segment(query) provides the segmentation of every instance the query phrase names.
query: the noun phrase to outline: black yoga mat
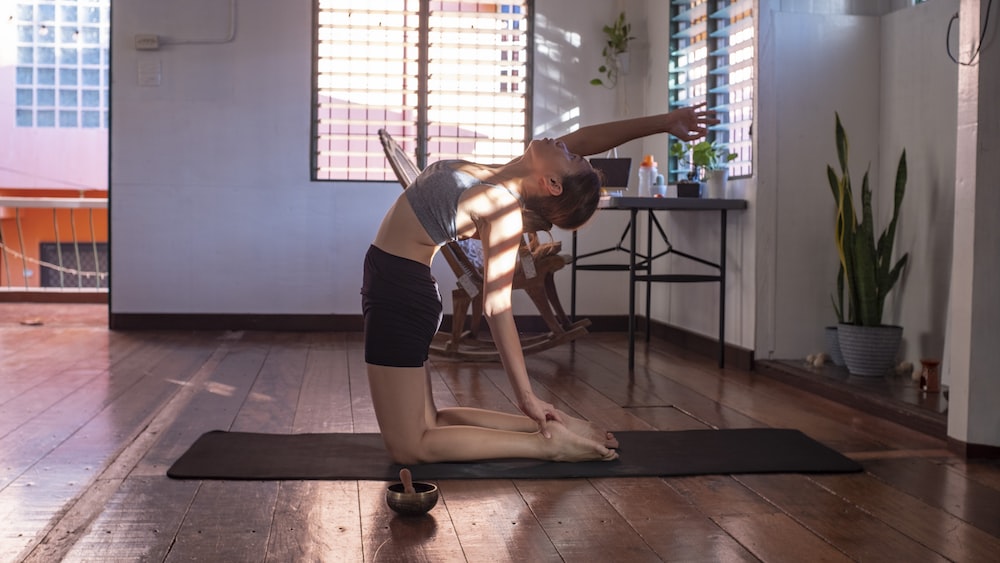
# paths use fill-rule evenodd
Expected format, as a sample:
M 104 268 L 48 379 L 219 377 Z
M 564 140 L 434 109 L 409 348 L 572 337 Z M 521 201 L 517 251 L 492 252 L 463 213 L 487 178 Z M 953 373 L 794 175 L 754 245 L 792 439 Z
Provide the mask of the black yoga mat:
M 758 473 L 838 473 L 862 471 L 859 464 L 794 429 L 748 429 L 661 431 L 615 431 L 620 444 L 620 459 L 609 462 L 564 463 L 517 459 L 462 463 L 434 463 L 408 466 L 417 480 L 493 478 L 570 478 Z M 399 468 L 388 457 L 379 434 L 266 434 L 213 431 L 202 435 L 168 470 L 167 476 L 183 479 L 281 480 L 398 480 Z

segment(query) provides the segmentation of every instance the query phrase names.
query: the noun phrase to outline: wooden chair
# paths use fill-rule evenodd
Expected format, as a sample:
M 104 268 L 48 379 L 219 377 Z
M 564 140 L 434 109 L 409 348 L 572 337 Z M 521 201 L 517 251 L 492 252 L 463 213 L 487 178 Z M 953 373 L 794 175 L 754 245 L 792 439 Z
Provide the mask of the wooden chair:
M 569 264 L 569 257 L 560 253 L 562 244 L 549 238 L 549 242 L 541 242 L 537 232 L 547 232 L 552 226 L 530 212 L 525 212 L 525 234 L 520 249 L 521 258 L 515 273 L 513 288 L 526 292 L 538 310 L 548 329 L 548 333 L 522 337 L 521 344 L 525 354 L 541 351 L 586 335 L 590 320 L 582 319 L 572 322 L 566 314 L 558 297 L 554 280 L 554 273 Z M 458 359 L 479 360 L 499 360 L 499 355 L 493 343 L 481 337 L 483 312 L 481 243 L 476 239 L 446 243 L 441 251 L 456 277 L 456 287 L 452 292 L 453 309 L 451 333 L 439 332 L 430 348 L 432 353 Z M 388 161 L 403 189 L 407 188 L 420 173 L 420 169 L 385 129 L 380 129 L 378 133 Z

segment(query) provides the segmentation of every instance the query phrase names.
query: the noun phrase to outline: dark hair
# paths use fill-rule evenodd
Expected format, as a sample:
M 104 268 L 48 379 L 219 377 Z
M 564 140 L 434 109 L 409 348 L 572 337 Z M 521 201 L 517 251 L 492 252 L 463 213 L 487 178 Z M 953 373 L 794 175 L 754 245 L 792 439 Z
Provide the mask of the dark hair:
M 602 179 L 597 171 L 593 170 L 563 177 L 561 194 L 554 196 L 538 196 L 526 198 L 525 209 L 541 217 L 546 221 L 562 229 L 569 230 L 576 230 L 588 221 L 596 211 L 599 202 Z

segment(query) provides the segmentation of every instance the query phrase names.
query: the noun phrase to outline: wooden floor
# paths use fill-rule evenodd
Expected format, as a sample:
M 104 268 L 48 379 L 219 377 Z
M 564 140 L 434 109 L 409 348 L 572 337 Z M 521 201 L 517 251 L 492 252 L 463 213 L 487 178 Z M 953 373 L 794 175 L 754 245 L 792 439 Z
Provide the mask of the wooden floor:
M 359 334 L 335 333 L 200 332 L 196 333 L 108 332 L 104 306 L 1 305 L 0 310 L 0 561 L 519 561 L 997 561 L 1000 553 L 1000 467 L 994 462 L 966 462 L 949 454 L 942 441 L 751 372 L 715 369 L 712 359 L 692 356 L 661 343 L 638 347 L 636 376 L 625 373 L 627 346 L 623 334 L 596 334 L 527 359 L 537 394 L 566 410 L 617 430 L 764 427 L 794 427 L 864 463 L 867 472 L 847 475 L 750 475 L 679 478 L 441 481 L 442 500 L 427 518 L 401 519 L 385 508 L 383 482 L 292 482 L 173 481 L 164 476 L 165 468 L 202 432 L 217 429 L 281 432 L 377 432 L 368 396 Z M 438 404 L 480 406 L 514 411 L 504 373 L 497 365 L 436 361 L 433 366 Z

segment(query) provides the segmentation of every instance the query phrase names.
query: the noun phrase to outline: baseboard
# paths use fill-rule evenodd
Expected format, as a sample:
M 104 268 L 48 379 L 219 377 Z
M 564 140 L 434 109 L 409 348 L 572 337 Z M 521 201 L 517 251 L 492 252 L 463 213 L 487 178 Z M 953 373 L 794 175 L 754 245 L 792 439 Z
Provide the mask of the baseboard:
M 950 437 L 947 437 L 948 449 L 964 459 L 1000 459 L 1000 446 L 987 445 L 966 443 Z
M 347 332 L 364 330 L 362 315 L 277 315 L 255 314 L 175 314 L 153 313 L 111 313 L 109 323 L 111 330 L 250 330 L 273 331 L 324 331 Z M 589 318 L 593 323 L 588 329 L 593 332 L 627 331 L 628 316 L 599 316 Z M 548 330 L 541 316 L 517 316 L 515 320 L 521 332 L 544 332 Z M 451 315 L 444 315 L 441 327 L 450 327 L 452 320 Z
M 102 291 L 93 290 L 87 291 L 62 290 L 46 291 L 5 290 L 0 292 L 0 303 L 41 303 L 64 304 L 107 304 L 110 296 L 106 290 Z
M 835 379 L 816 376 L 807 370 L 796 368 L 779 361 L 763 360 L 756 363 L 754 370 L 763 375 L 831 400 L 897 423 L 936 438 L 943 439 L 947 437 L 947 421 L 945 415 L 893 400 L 873 394 L 860 387 L 849 385 Z
M 680 347 L 698 354 L 714 358 L 718 358 L 718 340 L 686 329 L 654 320 L 651 324 L 650 331 L 650 336 L 675 344 Z M 727 368 L 752 370 L 754 365 L 754 351 L 726 343 L 724 352 L 725 364 Z M 640 327 L 644 326 L 644 320 L 640 317 L 638 322 Z
M 361 315 L 277 315 L 255 314 L 173 314 L 151 313 L 110 313 L 109 318 L 109 328 L 113 330 L 226 330 L 359 332 L 363 330 L 363 321 Z M 651 336 L 667 341 L 699 354 L 715 358 L 718 352 L 717 340 L 654 320 L 651 327 Z M 628 315 L 599 315 L 586 317 L 591 321 L 589 332 L 625 332 L 628 328 Z M 753 365 L 753 351 L 726 344 L 726 365 L 733 368 L 751 370 Z M 528 333 L 541 333 L 549 330 L 540 316 L 527 315 L 514 318 L 520 331 Z M 451 315 L 444 315 L 442 327 L 451 327 Z M 638 321 L 640 327 L 645 326 L 641 316 Z
M 361 315 L 292 315 L 244 314 L 177 314 L 145 313 L 110 313 L 109 318 L 109 329 L 114 330 L 248 330 L 271 331 L 294 331 L 309 332 L 313 331 L 358 332 L 364 329 Z

